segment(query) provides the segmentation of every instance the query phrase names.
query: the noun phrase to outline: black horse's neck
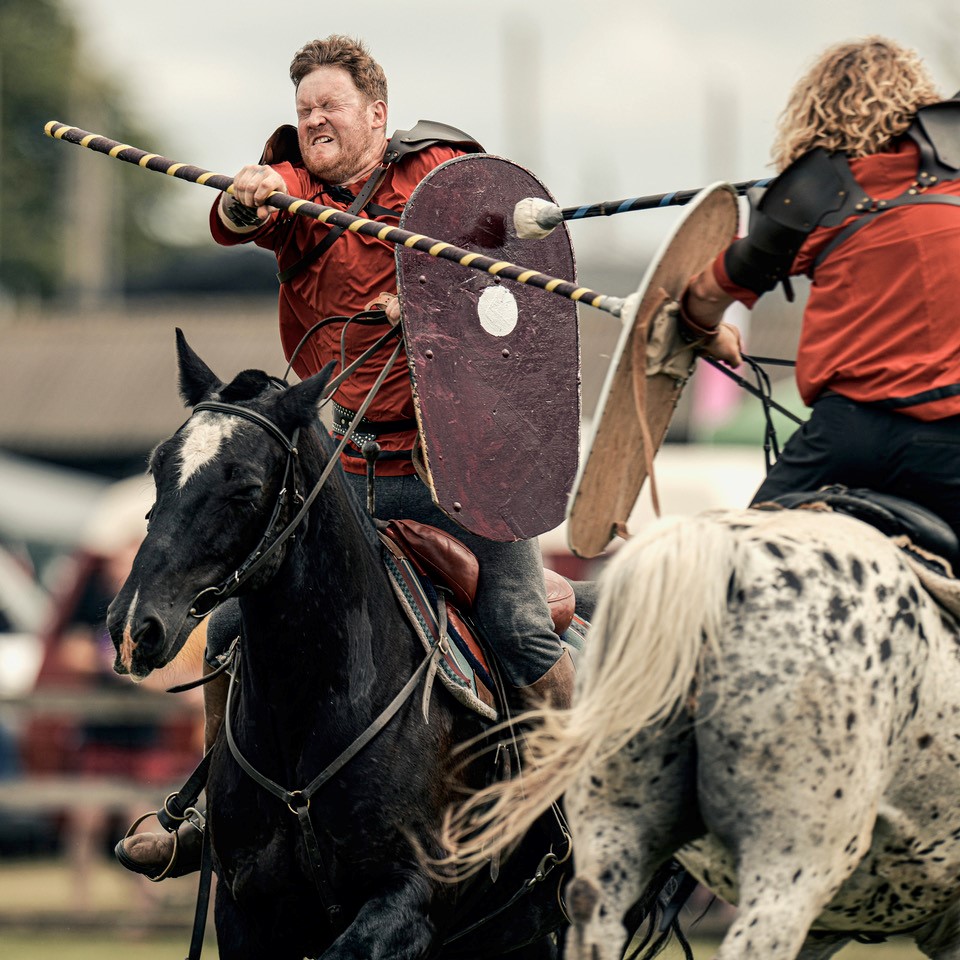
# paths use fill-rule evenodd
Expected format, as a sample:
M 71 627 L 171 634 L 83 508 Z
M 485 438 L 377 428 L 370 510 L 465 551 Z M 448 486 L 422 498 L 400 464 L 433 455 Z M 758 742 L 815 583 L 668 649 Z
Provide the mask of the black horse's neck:
M 396 603 L 381 559 L 379 543 L 373 524 L 339 475 L 339 468 L 333 471 L 286 550 L 285 559 L 270 582 L 242 598 L 244 683 L 257 691 L 256 700 L 276 718 L 304 731 L 313 726 L 321 704 L 328 708 L 332 697 L 357 716 L 376 707 L 378 687 L 388 691 L 392 683 L 378 678 L 408 676 L 411 660 L 417 656 L 406 624 Z M 300 438 L 303 495 L 308 496 L 332 453 L 331 444 L 311 430 Z

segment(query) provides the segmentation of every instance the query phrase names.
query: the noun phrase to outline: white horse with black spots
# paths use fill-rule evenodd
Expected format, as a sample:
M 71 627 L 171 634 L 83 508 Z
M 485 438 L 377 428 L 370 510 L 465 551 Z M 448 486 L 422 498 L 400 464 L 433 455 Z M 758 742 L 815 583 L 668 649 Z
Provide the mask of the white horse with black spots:
M 874 529 L 849 517 L 821 512 L 748 510 L 661 521 L 622 548 L 601 577 L 601 599 L 581 666 L 573 710 L 543 713 L 543 725 L 530 734 L 524 778 L 489 788 L 456 812 L 447 838 L 457 862 L 475 866 L 518 839 L 546 805 L 563 795 L 574 839 L 575 876 L 566 892 L 572 923 L 566 954 L 578 960 L 618 960 L 626 946 L 623 918 L 660 864 L 674 856 L 700 881 L 740 909 L 717 954 L 719 960 L 747 957 L 780 960 L 827 958 L 856 935 L 907 934 L 930 958 L 960 958 L 960 632 L 957 621 L 930 597 L 898 548 Z

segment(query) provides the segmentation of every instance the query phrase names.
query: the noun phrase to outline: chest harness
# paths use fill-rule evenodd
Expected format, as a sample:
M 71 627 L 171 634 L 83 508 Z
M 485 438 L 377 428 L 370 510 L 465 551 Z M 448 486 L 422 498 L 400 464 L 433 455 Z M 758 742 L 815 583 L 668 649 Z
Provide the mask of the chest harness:
M 810 271 L 810 277 L 835 250 L 882 215 L 911 205 L 936 204 L 960 207 L 960 196 L 926 193 L 935 184 L 960 180 L 960 99 L 956 98 L 921 108 L 903 137 L 908 137 L 918 146 L 919 160 L 916 177 L 900 195 L 889 199 L 876 199 L 868 196 L 853 175 L 847 155 L 816 147 L 793 162 L 767 189 L 749 192 L 752 206 L 748 236 L 734 242 L 726 251 L 724 263 L 728 275 L 733 282 L 760 295 L 783 283 L 790 300 L 789 275 L 797 254 L 807 237 L 818 227 L 835 227 L 845 224 L 817 254 Z M 873 405 L 894 411 L 960 394 L 960 384 L 953 384 L 905 397 L 876 401 Z
M 450 144 L 468 152 L 483 152 L 482 146 L 470 136 L 457 128 L 437 122 L 420 120 L 411 130 L 397 130 L 389 140 L 380 166 L 373 172 L 356 196 L 346 187 L 323 184 L 319 191 L 307 199 L 321 202 L 324 195 L 338 204 L 348 205 L 346 212 L 356 217 L 365 211 L 373 218 L 387 216 L 399 218 L 403 210 L 390 209 L 374 203 L 372 199 L 389 171 L 407 157 L 438 144 Z M 286 161 L 302 164 L 296 127 L 284 124 L 273 133 L 266 143 L 260 162 L 268 164 Z M 329 229 L 320 241 L 292 264 L 276 273 L 278 281 L 282 286 L 320 260 L 333 244 L 345 231 L 346 227 L 334 226 Z M 385 435 L 415 429 L 417 424 L 415 419 L 376 421 L 363 417 L 354 427 L 355 442 L 359 446 Z M 343 317 L 326 318 L 321 324 L 344 323 L 341 343 L 350 324 L 381 325 L 388 323 L 381 311 L 365 311 L 351 318 Z M 356 412 L 334 402 L 333 433 L 341 438 L 356 418 Z M 279 228 L 289 232 L 282 245 L 292 244 L 298 219 L 281 212 Z M 378 459 L 411 459 L 413 450 L 379 452 Z M 347 446 L 345 456 L 362 459 L 364 455 Z

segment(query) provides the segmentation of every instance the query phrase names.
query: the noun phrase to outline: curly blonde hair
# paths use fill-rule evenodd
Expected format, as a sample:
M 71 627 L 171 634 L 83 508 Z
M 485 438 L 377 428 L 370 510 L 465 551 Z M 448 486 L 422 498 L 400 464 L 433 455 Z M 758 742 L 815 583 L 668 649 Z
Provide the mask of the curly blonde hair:
M 794 87 L 779 121 L 772 152 L 774 166 L 781 171 L 801 155 L 816 147 L 845 152 L 852 157 L 860 157 L 880 152 L 889 147 L 890 141 L 908 128 L 917 109 L 943 99 L 920 57 L 912 50 L 880 36 L 871 36 L 864 39 L 836 44 L 824 52 Z

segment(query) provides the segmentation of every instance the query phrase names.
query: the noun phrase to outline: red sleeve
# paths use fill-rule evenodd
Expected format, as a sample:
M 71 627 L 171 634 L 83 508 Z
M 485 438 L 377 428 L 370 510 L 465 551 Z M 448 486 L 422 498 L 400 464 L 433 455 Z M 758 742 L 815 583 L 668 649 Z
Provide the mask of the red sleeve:
M 209 218 L 209 226 L 212 237 L 219 244 L 225 246 L 237 245 L 253 241 L 268 249 L 272 249 L 273 245 L 270 240 L 277 217 L 273 218 L 259 229 L 241 234 L 231 231 L 221 220 L 217 209 L 220 202 L 219 194 L 211 207 Z M 302 197 L 301 181 L 296 168 L 288 162 L 270 165 L 283 177 L 289 196 Z

